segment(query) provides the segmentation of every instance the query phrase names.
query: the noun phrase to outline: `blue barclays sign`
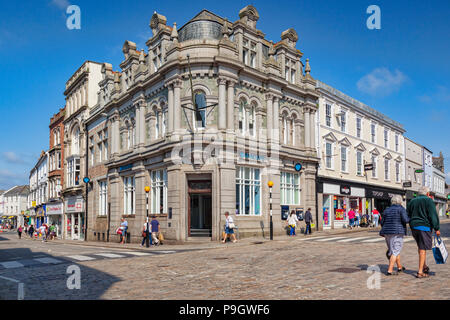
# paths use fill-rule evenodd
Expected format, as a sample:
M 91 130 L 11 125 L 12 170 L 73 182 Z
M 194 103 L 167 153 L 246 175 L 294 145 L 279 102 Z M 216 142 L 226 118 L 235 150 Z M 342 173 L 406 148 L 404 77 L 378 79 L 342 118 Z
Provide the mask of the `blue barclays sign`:
M 119 167 L 119 172 L 121 172 L 127 170 L 132 169 L 133 165 L 134 164 L 130 164 L 123 166 Z
M 261 161 L 265 161 L 265 157 L 260 155 L 252 154 L 250 153 L 240 152 L 240 158 L 250 160 Z

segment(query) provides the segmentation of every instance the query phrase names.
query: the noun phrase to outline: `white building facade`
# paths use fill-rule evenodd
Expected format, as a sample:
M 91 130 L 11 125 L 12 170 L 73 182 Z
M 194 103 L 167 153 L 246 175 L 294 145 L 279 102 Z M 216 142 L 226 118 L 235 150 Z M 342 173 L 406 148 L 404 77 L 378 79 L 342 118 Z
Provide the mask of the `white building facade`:
M 319 109 L 316 120 L 316 147 L 321 160 L 318 175 L 318 206 L 324 229 L 333 228 L 339 228 L 348 225 L 348 212 L 351 208 L 363 214 L 370 214 L 375 207 L 380 213 L 388 206 L 393 195 L 397 194 L 404 195 L 402 184 L 404 177 L 405 156 L 404 151 L 404 130 L 402 125 L 358 101 L 322 82 L 317 81 L 317 89 L 320 93 L 319 104 Z M 373 170 L 365 170 L 365 165 L 373 165 Z

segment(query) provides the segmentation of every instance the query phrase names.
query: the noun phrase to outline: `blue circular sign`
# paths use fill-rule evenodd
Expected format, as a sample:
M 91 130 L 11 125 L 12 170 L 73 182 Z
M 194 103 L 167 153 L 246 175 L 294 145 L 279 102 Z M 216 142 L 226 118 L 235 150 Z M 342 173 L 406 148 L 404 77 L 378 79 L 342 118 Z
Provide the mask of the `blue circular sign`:
M 88 183 L 90 182 L 90 179 L 87 177 L 86 176 L 83 180 L 83 182 L 87 184 Z
M 295 165 L 295 169 L 297 172 L 301 170 L 302 169 L 302 165 L 300 163 L 296 163 Z

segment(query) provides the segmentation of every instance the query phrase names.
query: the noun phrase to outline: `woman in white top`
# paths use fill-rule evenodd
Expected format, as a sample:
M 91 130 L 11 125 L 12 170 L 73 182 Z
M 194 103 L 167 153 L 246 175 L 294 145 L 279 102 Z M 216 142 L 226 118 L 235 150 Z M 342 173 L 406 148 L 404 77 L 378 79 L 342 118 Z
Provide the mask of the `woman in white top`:
M 234 232 L 234 223 L 232 218 L 229 214 L 229 212 L 225 212 L 226 223 L 225 226 L 225 236 L 222 242 L 225 243 L 228 237 L 230 234 L 233 240 L 233 243 L 237 242 Z
M 290 232 L 289 236 L 295 236 L 295 228 L 298 222 L 298 219 L 296 214 L 294 210 L 292 210 L 288 219 L 288 224 L 290 228 Z

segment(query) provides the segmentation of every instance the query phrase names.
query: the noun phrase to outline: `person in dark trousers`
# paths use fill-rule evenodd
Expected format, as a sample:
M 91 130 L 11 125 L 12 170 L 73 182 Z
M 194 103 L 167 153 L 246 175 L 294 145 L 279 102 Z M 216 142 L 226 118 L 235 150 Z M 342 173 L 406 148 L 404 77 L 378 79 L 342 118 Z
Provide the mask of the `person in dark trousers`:
M 21 234 L 22 236 L 23 229 L 21 225 L 20 224 L 17 230 L 19 238 L 20 240 L 21 238 Z
M 33 238 L 34 232 L 35 231 L 33 225 L 30 225 L 28 232 L 29 232 L 29 236 L 32 238 Z
M 305 237 L 308 233 L 308 229 L 309 230 L 309 234 L 312 234 L 311 227 L 311 222 L 313 222 L 312 218 L 311 209 L 312 208 L 308 208 L 305 214 L 305 218 L 304 219 L 306 224 Z
M 426 263 L 426 250 L 432 250 L 432 230 L 436 230 L 436 235 L 440 237 L 440 225 L 439 220 L 433 200 L 428 197 L 429 191 L 428 187 L 423 186 L 419 189 L 418 196 L 410 201 L 407 206 L 407 212 L 410 219 L 410 224 L 412 235 L 417 243 L 419 256 L 419 269 L 416 276 L 418 278 L 428 278 L 430 270 Z
M 403 238 L 407 233 L 407 229 L 406 225 L 410 221 L 406 211 L 402 205 L 403 201 L 401 195 L 395 195 L 392 199 L 392 206 L 388 207 L 381 215 L 382 218 L 381 223 L 382 227 L 380 233 L 381 236 L 385 237 L 388 248 L 388 250 L 386 254 L 389 260 L 389 266 L 386 274 L 387 276 L 396 275 L 401 272 L 405 271 L 405 269 L 401 264 L 400 255 L 403 245 Z M 394 264 L 397 264 L 398 272 L 393 272 Z

